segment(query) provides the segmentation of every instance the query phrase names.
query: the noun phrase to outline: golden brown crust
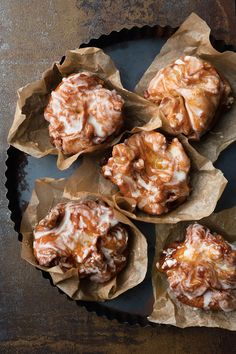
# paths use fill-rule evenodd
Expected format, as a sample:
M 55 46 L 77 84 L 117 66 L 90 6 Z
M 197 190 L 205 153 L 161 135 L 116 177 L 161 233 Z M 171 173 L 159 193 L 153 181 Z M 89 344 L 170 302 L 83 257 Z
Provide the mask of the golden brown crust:
M 219 113 L 223 109 L 229 109 L 233 102 L 233 98 L 231 88 L 227 80 L 221 77 L 213 66 L 208 62 L 193 56 L 182 56 L 174 62 L 160 70 L 151 81 L 144 95 L 149 100 L 159 105 L 162 111 L 164 119 L 163 124 L 163 128 L 172 135 L 177 135 L 182 133 L 192 139 L 197 140 L 208 130 L 210 129 Z
M 104 81 L 92 74 L 85 72 L 71 75 L 63 79 L 61 84 L 52 92 L 49 102 L 44 113 L 45 118 L 49 123 L 49 134 L 54 145 L 68 155 L 75 154 L 95 145 L 100 144 L 113 135 L 118 133 L 123 123 L 122 109 L 124 102 L 122 98 L 117 94 L 115 90 L 109 90 L 104 87 Z
M 206 307 L 204 307 L 204 296 L 200 296 L 195 298 L 194 300 L 182 295 L 177 296 L 178 300 L 184 304 L 192 307 L 199 308 L 205 310 L 220 311 L 224 310 L 222 311 L 228 312 L 233 310 L 236 309 L 236 290 L 218 290 L 214 291 L 212 290 L 210 295 L 211 299 L 210 305 Z M 223 308 L 221 307 L 224 306 Z
M 126 197 L 133 199 L 138 208 L 149 214 L 158 215 L 168 212 L 172 208 L 185 201 L 190 192 L 189 185 L 189 177 L 190 161 L 178 139 L 174 139 L 168 144 L 166 138 L 161 134 L 157 132 L 142 132 L 133 135 L 120 144 L 113 147 L 112 156 L 102 170 L 104 177 L 109 179 L 119 187 L 121 193 Z
M 222 236 L 209 232 L 211 231 L 198 223 L 190 225 L 187 229 L 185 242 L 176 242 L 166 247 L 163 252 L 157 265 L 159 270 L 166 273 L 170 288 L 178 300 L 187 305 L 208 310 L 222 310 L 226 312 L 236 309 L 236 248 L 225 241 Z
M 77 268 L 81 279 L 86 277 L 95 282 L 102 283 L 108 281 L 123 269 L 126 263 L 128 254 L 127 244 L 128 240 L 128 235 L 124 226 L 115 218 L 113 210 L 100 201 L 88 200 L 63 203 L 58 204 L 50 211 L 48 215 L 37 224 L 34 229 L 34 241 L 33 246 L 34 250 L 34 254 L 40 265 L 50 267 L 58 264 L 64 270 L 72 268 Z

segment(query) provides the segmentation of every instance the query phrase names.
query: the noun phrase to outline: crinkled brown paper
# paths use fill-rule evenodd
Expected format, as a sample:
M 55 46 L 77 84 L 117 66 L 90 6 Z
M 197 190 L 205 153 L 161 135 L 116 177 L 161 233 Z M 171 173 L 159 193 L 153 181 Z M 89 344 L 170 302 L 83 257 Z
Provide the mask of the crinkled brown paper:
M 77 190 L 85 190 L 101 194 L 113 200 L 115 207 L 121 212 L 131 218 L 145 222 L 156 223 L 176 223 L 185 220 L 198 220 L 209 215 L 214 211 L 216 204 L 220 197 L 227 183 L 227 181 L 220 170 L 216 169 L 209 160 L 202 156 L 188 143 L 187 139 L 183 137 L 179 137 L 191 161 L 190 181 L 191 191 L 190 195 L 185 202 L 169 213 L 158 216 L 150 215 L 132 207 L 132 199 L 123 197 L 116 186 L 102 176 L 100 163 L 102 155 L 84 157 L 83 163 L 68 180 L 69 182 L 65 187 L 65 193 L 69 192 L 76 195 Z
M 196 14 L 192 13 L 174 34 L 169 39 L 162 48 L 160 54 L 158 54 L 135 88 L 135 92 L 143 96 L 145 90 L 152 79 L 160 69 L 174 61 L 182 55 L 195 55 L 213 64 L 222 76 L 223 76 L 229 81 L 235 96 L 236 92 L 236 53 L 229 51 L 222 53 L 215 50 L 212 46 L 209 39 L 210 29 L 206 23 L 199 17 Z M 203 155 L 207 157 L 214 162 L 222 151 L 229 145 L 236 140 L 236 98 L 233 105 L 229 111 L 221 114 L 213 128 L 200 139 L 202 140 L 191 144 Z
M 182 328 L 195 326 L 218 327 L 236 331 L 236 311 L 228 312 L 228 313 L 221 311 L 206 311 L 188 306 L 181 303 L 177 300 L 171 292 L 168 285 L 167 279 L 165 274 L 158 271 L 156 267 L 156 264 L 159 260 L 162 250 L 169 244 L 177 240 L 183 240 L 185 235 L 185 231 L 187 227 L 191 222 L 182 222 L 175 225 L 156 225 L 156 253 L 153 266 L 153 275 L 152 280 L 155 300 L 152 314 L 148 318 L 151 322 L 175 325 Z M 212 215 L 206 218 L 202 219 L 199 223 L 222 235 L 228 242 L 236 244 L 236 207 L 212 214 Z
M 110 57 L 104 53 L 101 49 L 93 47 L 71 50 L 67 51 L 63 64 L 55 63 L 49 69 L 44 72 L 41 79 L 35 82 L 29 84 L 18 90 L 18 100 L 14 120 L 8 136 L 8 142 L 15 147 L 35 157 L 39 158 L 49 154 L 58 154 L 57 165 L 59 169 L 63 170 L 69 167 L 81 154 L 103 149 L 116 143 L 121 137 L 114 137 L 108 142 L 98 145 L 90 147 L 79 153 L 69 156 L 58 150 L 51 144 L 48 129 L 49 124 L 44 118 L 44 110 L 48 102 L 51 91 L 55 89 L 64 77 L 76 72 L 87 71 L 94 73 L 104 80 L 108 88 L 115 89 L 123 98 L 125 102 L 124 107 L 124 115 L 125 119 L 124 130 L 139 130 L 139 126 L 144 130 L 148 130 L 155 129 L 161 126 L 160 112 L 156 105 L 150 103 L 144 99 L 137 95 L 124 89 L 120 80 L 120 74 Z
M 129 256 L 127 265 L 117 276 L 104 284 L 98 284 L 86 279 L 80 280 L 76 268 L 63 272 L 59 266 L 55 266 L 50 268 L 38 265 L 33 253 L 33 235 L 32 231 L 35 224 L 45 217 L 49 210 L 59 202 L 70 200 L 76 200 L 85 198 L 102 199 L 111 206 L 113 206 L 111 201 L 108 200 L 100 195 L 96 195 L 88 192 L 80 192 L 75 196 L 68 194 L 65 198 L 64 191 L 65 179 L 54 180 L 56 179 L 44 178 L 46 179 L 36 180 L 35 187 L 28 207 L 23 216 L 21 227 L 21 232 L 23 236 L 22 247 L 22 258 L 31 264 L 40 269 L 50 273 L 54 284 L 69 296 L 75 300 L 102 301 L 114 298 L 143 281 L 147 270 L 147 245 L 145 237 L 141 233 L 132 223 L 128 218 L 115 210 L 115 215 L 119 221 L 128 226 L 129 230 Z

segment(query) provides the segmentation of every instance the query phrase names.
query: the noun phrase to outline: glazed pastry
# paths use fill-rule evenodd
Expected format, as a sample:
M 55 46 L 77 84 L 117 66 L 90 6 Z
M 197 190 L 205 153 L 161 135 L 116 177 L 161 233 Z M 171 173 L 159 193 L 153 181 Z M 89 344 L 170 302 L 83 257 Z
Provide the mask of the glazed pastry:
M 179 301 L 187 305 L 206 310 L 222 310 L 226 312 L 236 309 L 236 247 L 225 241 L 222 236 L 212 232 L 200 224 L 195 223 L 188 227 L 186 233 L 186 238 L 184 242 L 177 242 L 168 246 L 163 252 L 160 261 L 157 265 L 160 271 L 165 272 L 172 292 Z
M 185 55 L 160 70 L 150 82 L 146 91 L 144 97 L 153 102 L 158 104 L 163 114 L 163 126 L 164 130 L 173 135 L 183 134 L 194 140 L 198 140 L 205 132 L 211 128 L 218 113 L 224 109 L 229 109 L 233 102 L 232 92 L 228 81 L 221 77 L 212 64 L 196 57 Z
M 173 139 L 169 144 L 163 135 L 157 132 L 142 132 L 133 135 L 120 144 L 113 146 L 112 156 L 102 170 L 104 177 L 109 179 L 118 186 L 122 195 L 133 200 L 138 208 L 149 214 L 158 215 L 166 213 L 174 207 L 185 201 L 190 192 L 189 183 L 190 160 L 186 154 L 182 145 L 177 138 Z
M 57 204 L 49 213 L 49 214 L 36 225 L 33 232 L 34 238 L 33 248 L 35 257 L 40 265 L 50 267 L 58 265 L 64 270 L 77 267 L 80 278 L 88 277 L 92 282 L 103 283 L 109 280 L 121 271 L 126 266 L 128 251 L 127 247 L 128 239 L 128 234 L 126 228 L 115 218 L 113 209 L 102 202 L 88 199 L 86 200 L 69 202 Z
M 62 83 L 52 92 L 49 102 L 44 113 L 45 118 L 49 123 L 49 134 L 54 145 L 58 149 L 69 155 L 78 153 L 94 145 L 100 144 L 112 135 L 118 133 L 123 123 L 122 109 L 124 102 L 120 95 L 114 90 L 110 90 L 104 87 L 104 81 L 94 75 L 87 72 L 81 72 L 62 79 Z

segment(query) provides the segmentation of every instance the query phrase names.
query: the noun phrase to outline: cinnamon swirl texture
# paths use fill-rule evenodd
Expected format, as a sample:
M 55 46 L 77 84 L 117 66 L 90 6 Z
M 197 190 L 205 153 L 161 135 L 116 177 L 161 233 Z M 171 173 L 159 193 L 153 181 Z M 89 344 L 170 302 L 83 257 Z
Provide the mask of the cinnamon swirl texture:
M 126 229 L 115 217 L 113 209 L 102 202 L 87 199 L 89 200 L 75 201 L 58 204 L 50 211 L 48 215 L 37 224 L 34 229 L 34 241 L 33 245 L 35 257 L 40 265 L 50 267 L 58 265 L 65 271 L 71 268 L 77 268 L 80 278 L 88 278 L 92 281 L 99 283 L 103 283 L 109 280 L 122 270 L 125 266 L 127 261 L 128 251 L 127 247 L 128 241 L 128 233 Z
M 184 55 L 159 71 L 150 82 L 143 96 L 159 106 L 163 114 L 163 128 L 169 133 L 173 135 L 183 134 L 194 140 L 199 140 L 204 133 L 212 127 L 220 111 L 225 110 L 230 108 L 234 100 L 232 94 L 231 88 L 227 80 L 222 77 L 217 71 L 212 64 L 194 56 Z
M 221 310 L 227 312 L 236 309 L 236 247 L 225 241 L 222 236 L 216 233 L 212 233 L 209 229 L 197 223 L 189 226 L 186 231 L 186 237 L 184 242 L 176 242 L 165 248 L 161 256 L 160 261 L 157 266 L 160 271 L 166 273 L 170 288 L 172 292 L 180 302 L 193 307 L 201 308 L 205 310 Z
M 49 123 L 49 133 L 53 145 L 64 153 L 70 155 L 78 153 L 92 146 L 100 144 L 105 141 L 112 135 L 118 133 L 123 124 L 122 109 L 124 102 L 120 95 L 114 90 L 110 90 L 104 87 L 105 82 L 93 74 L 86 72 L 82 72 L 68 76 L 62 79 L 62 83 L 52 92 L 49 102 L 44 113 L 45 118 Z

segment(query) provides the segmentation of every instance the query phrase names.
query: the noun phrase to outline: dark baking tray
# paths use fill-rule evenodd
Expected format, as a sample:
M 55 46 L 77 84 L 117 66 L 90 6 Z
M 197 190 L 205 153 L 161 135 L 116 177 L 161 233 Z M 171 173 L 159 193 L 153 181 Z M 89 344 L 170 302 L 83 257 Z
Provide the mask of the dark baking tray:
M 132 90 L 168 38 L 175 30 L 169 27 L 162 28 L 158 26 L 152 27 L 146 26 L 142 28 L 135 27 L 130 30 L 124 29 L 119 32 L 113 32 L 108 35 L 104 35 L 97 39 L 93 39 L 88 43 L 80 45 L 81 47 L 92 46 L 103 48 L 106 53 L 110 55 L 120 71 L 122 82 L 125 88 Z M 30 198 L 34 184 L 35 179 L 45 177 L 63 178 L 70 176 L 74 169 L 79 168 L 80 160 L 76 161 L 68 170 L 62 172 L 56 168 L 56 156 L 49 156 L 39 159 L 34 158 L 10 146 L 8 151 L 7 170 L 6 174 L 7 180 L 6 186 L 8 191 L 7 196 L 11 213 L 11 217 L 15 224 L 15 230 L 19 233 L 20 224 L 22 213 L 25 209 Z M 149 324 L 146 317 L 151 313 L 152 309 L 153 299 L 151 279 L 151 270 L 153 259 L 155 238 L 153 225 L 139 222 L 134 222 L 148 239 L 148 271 L 145 280 L 139 285 L 123 294 L 116 299 L 100 303 L 82 302 L 77 302 L 79 306 L 84 306 L 90 311 L 94 311 L 99 315 L 104 315 L 111 319 L 116 319 L 121 322 L 127 322 L 131 324 L 136 324 L 145 325 Z M 224 193 L 217 206 L 217 211 L 230 207 L 235 206 L 236 186 L 236 165 L 233 163 L 236 152 L 236 144 L 232 144 L 228 149 L 222 153 L 215 166 L 221 169 L 229 181 Z M 215 48 L 221 51 L 228 49 L 233 50 L 231 46 L 225 46 L 223 42 L 212 39 L 212 42 Z M 44 277 L 50 279 L 47 273 L 42 272 Z M 65 296 L 65 301 L 69 301 L 69 297 Z M 21 235 L 19 234 L 19 241 L 21 241 Z

